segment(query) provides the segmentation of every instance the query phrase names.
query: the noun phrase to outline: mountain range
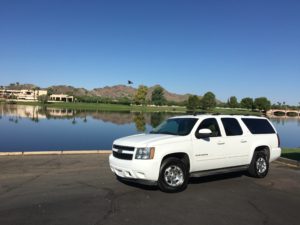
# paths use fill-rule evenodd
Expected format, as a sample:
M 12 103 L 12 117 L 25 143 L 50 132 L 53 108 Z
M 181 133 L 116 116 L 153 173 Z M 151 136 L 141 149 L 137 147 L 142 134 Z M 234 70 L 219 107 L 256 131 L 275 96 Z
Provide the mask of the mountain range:
M 55 94 L 67 94 L 77 96 L 95 96 L 112 99 L 129 98 L 130 100 L 134 96 L 138 89 L 131 86 L 121 85 L 107 86 L 103 87 L 95 88 L 91 90 L 88 90 L 84 88 L 77 88 L 72 86 L 64 85 L 55 85 L 45 88 L 41 89 L 46 89 L 51 92 Z M 191 94 L 178 94 L 170 92 L 162 87 L 164 91 L 164 95 L 167 101 L 181 102 L 186 101 Z M 4 87 L 7 89 L 29 89 L 40 88 L 36 85 L 32 84 L 21 84 L 15 83 L 17 84 L 11 84 Z M 147 99 L 150 99 L 153 91 L 156 87 L 161 85 L 156 85 L 148 88 Z

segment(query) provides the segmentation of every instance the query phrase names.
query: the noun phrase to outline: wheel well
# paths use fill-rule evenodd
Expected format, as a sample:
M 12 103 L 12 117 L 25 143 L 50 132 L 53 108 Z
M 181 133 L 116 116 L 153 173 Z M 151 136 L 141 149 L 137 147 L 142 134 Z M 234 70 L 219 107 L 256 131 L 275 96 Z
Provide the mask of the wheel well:
M 179 159 L 183 161 L 187 166 L 187 171 L 191 170 L 190 169 L 190 162 L 188 154 L 184 153 L 171 153 L 173 154 L 169 154 L 163 157 L 162 162 L 166 159 L 172 157 L 178 158 Z
M 270 150 L 268 146 L 260 146 L 256 147 L 256 148 L 254 152 L 263 152 L 266 154 L 268 161 L 270 157 Z

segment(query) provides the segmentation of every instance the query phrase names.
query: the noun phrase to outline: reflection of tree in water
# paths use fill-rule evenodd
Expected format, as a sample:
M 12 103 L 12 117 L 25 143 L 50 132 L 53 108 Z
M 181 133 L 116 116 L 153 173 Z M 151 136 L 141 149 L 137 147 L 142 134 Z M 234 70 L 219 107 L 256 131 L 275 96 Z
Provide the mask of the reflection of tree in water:
M 87 123 L 88 119 L 87 121 L 87 115 L 85 114 L 83 121 L 85 123 Z
M 77 122 L 74 116 L 73 118 L 72 123 L 74 126 Z
M 160 124 L 162 123 L 165 118 L 165 115 L 162 113 L 152 113 L 150 118 L 150 122 L 152 127 L 155 128 Z
M 137 131 L 142 132 L 144 132 L 146 129 L 146 123 L 145 118 L 143 113 L 137 113 L 136 115 L 135 113 L 133 120 L 135 123 Z

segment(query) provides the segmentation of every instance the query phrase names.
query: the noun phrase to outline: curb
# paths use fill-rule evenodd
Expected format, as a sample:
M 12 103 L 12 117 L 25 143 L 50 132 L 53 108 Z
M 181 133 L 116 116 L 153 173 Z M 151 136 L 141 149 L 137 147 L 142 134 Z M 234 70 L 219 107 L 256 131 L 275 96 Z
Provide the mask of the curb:
M 281 157 L 277 159 L 277 161 L 291 166 L 296 167 L 300 167 L 300 161 L 294 160 L 293 160 L 286 158 Z
M 39 155 L 62 155 L 81 154 L 110 154 L 111 152 L 111 150 L 80 150 L 76 151 L 72 150 L 62 150 L 60 151 L 39 151 L 33 152 L 35 151 L 27 152 L 0 152 L 0 156 L 22 156 Z

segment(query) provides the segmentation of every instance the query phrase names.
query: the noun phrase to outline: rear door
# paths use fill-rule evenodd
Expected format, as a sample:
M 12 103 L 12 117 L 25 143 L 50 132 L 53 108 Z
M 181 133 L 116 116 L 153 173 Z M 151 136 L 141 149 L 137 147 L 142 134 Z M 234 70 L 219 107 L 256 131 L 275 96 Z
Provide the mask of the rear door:
M 232 167 L 241 165 L 245 165 L 248 163 L 248 159 L 250 144 L 248 138 L 248 134 L 244 131 L 243 130 L 240 123 L 237 118 L 229 117 L 227 118 L 225 117 L 220 119 L 226 136 L 225 139 L 224 150 L 226 153 L 227 163 L 227 167 Z

